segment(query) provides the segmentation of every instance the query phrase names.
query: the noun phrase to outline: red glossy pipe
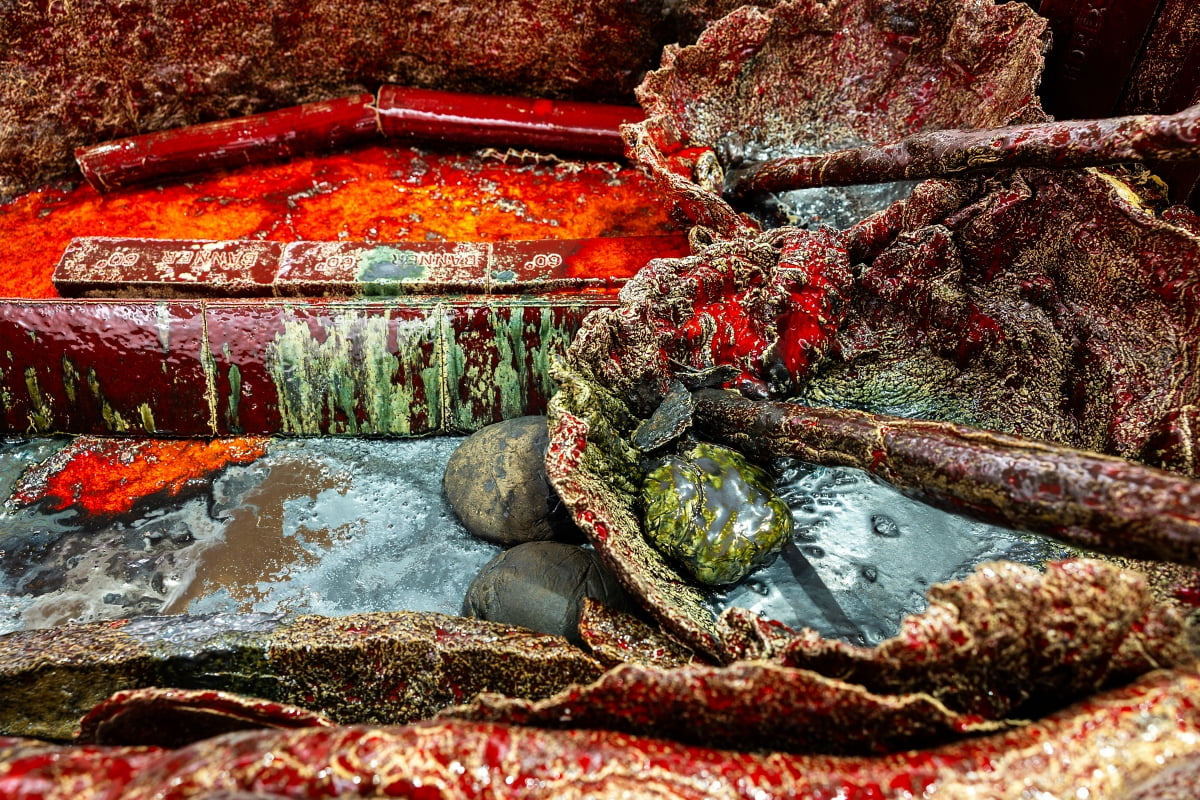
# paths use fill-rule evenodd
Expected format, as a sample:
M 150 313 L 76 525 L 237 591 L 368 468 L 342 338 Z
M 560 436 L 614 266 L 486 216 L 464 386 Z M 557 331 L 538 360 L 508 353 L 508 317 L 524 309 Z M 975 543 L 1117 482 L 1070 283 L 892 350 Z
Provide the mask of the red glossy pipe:
M 638 107 L 444 92 L 384 85 L 376 95 L 367 94 L 302 105 L 271 112 L 141 135 L 75 150 L 76 159 L 86 180 L 100 192 L 137 184 L 352 145 L 378 135 L 417 140 L 485 146 L 530 148 L 617 157 L 625 152 L 618 126 L 643 118 Z
M 566 151 L 616 157 L 623 155 L 624 145 L 619 133 L 619 125 L 642 120 L 643 114 L 637 107 L 513 97 L 462 94 L 385 85 L 379 90 L 377 108 L 381 130 L 384 136 L 488 146 L 524 147 L 554 151 Z
M 102 192 L 121 187 L 248 164 L 350 145 L 377 135 L 378 123 L 371 94 L 365 94 L 297 106 L 266 113 L 155 132 L 76 149 L 75 156 L 83 175 L 94 188 Z

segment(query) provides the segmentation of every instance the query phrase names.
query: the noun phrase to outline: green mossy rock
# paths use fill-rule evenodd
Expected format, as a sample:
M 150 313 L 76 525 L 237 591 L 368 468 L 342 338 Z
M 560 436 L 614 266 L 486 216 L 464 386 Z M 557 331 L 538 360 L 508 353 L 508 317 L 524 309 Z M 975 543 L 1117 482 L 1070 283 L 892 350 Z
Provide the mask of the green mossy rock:
M 734 584 L 753 571 L 770 563 L 790 538 L 793 524 L 788 506 L 774 492 L 770 477 L 735 450 L 702 442 L 682 456 L 674 456 L 648 474 L 642 486 L 646 537 L 656 548 L 680 564 L 698 582 L 709 585 Z

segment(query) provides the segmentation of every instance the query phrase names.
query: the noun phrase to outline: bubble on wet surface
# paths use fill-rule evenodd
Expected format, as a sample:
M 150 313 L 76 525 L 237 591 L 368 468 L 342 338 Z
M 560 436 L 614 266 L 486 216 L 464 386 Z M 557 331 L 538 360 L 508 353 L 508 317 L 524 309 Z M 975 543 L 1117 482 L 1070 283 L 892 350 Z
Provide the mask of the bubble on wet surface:
M 871 516 L 871 526 L 873 531 L 878 535 L 887 538 L 895 538 L 901 536 L 900 528 L 891 517 L 881 514 Z

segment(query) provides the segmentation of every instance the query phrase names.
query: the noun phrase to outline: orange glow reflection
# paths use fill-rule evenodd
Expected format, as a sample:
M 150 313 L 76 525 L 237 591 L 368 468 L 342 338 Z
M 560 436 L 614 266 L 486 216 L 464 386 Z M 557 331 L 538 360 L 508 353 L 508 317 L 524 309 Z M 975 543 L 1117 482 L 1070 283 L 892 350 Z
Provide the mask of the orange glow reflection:
M 564 239 L 662 234 L 680 231 L 650 180 L 632 167 L 610 162 L 577 162 L 530 155 L 432 152 L 389 144 L 250 167 L 184 183 L 99 194 L 89 186 L 49 187 L 23 195 L 0 209 L 0 297 L 57 298 L 50 276 L 65 246 L 75 236 L 226 239 L 401 241 L 488 241 L 555 238 Z

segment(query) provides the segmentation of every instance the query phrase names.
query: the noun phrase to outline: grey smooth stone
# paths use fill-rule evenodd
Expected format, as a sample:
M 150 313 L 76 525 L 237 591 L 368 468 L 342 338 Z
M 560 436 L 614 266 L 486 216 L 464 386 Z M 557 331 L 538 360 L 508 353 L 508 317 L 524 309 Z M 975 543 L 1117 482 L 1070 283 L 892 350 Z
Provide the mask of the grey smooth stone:
M 545 416 L 527 416 L 508 420 L 485 427 L 465 439 L 448 460 L 443 483 L 446 499 L 469 532 L 483 539 L 503 545 L 552 539 L 578 539 L 580 535 L 559 501 L 546 476 L 544 458 L 548 442 L 547 422 Z
M 527 628 L 539 632 L 563 636 L 579 645 L 578 622 L 583 599 L 590 596 L 608 606 L 629 611 L 632 605 L 628 596 L 611 573 L 601 563 L 595 550 L 560 542 L 536 542 L 518 545 L 502 553 L 485 565 L 468 589 L 463 607 L 463 615 Z

